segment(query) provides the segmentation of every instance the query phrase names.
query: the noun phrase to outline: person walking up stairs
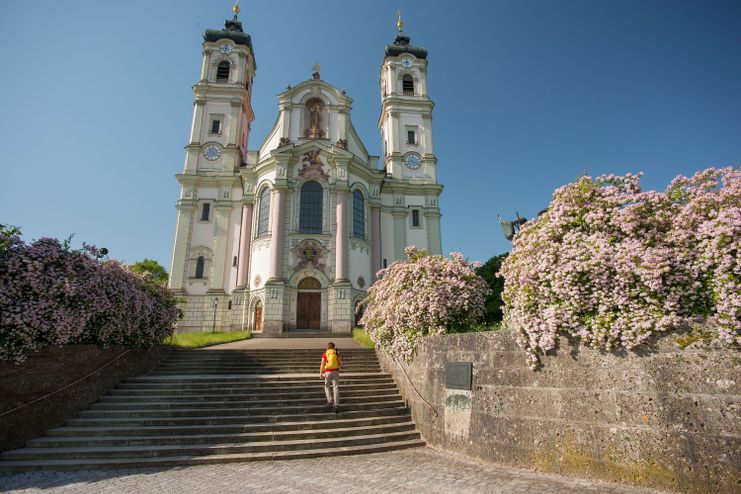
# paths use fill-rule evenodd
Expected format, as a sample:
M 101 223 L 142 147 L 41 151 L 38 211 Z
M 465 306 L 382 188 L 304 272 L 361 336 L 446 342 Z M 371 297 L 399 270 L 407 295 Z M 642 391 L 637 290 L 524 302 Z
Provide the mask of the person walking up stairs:
M 333 407 L 336 413 L 339 408 L 339 375 L 342 363 L 339 353 L 337 351 L 333 342 L 329 342 L 326 350 L 322 356 L 322 360 L 320 366 L 320 377 L 325 378 L 325 391 L 328 407 Z

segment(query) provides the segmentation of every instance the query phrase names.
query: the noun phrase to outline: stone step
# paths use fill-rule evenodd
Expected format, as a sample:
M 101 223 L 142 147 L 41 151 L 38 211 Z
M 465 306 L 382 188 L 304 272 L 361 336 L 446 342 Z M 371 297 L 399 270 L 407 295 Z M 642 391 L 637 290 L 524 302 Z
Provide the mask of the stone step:
M 337 412 L 326 407 L 323 381 L 318 375 L 321 349 L 296 350 L 177 350 L 152 373 L 123 381 L 90 407 L 43 437 L 31 440 L 26 448 L 0 454 L 0 471 L 61 470 L 104 468 L 163 467 L 216 463 L 315 457 L 385 451 L 424 445 L 392 377 L 381 370 L 374 350 L 363 349 L 341 350 L 345 365 L 341 377 L 341 406 Z
M 167 361 L 160 364 L 160 367 L 203 366 L 237 366 L 256 366 L 260 367 L 271 366 L 281 367 L 300 366 L 310 366 L 318 368 L 321 362 L 319 359 L 293 359 L 282 361 L 269 360 L 263 361 L 259 361 L 242 359 L 240 360 L 212 360 L 203 362 L 199 361 L 183 361 L 177 362 Z M 345 368 L 351 366 L 363 366 L 378 365 L 378 361 L 374 359 L 362 360 L 348 359 L 347 361 L 343 360 L 342 366 Z
M 341 409 L 337 412 L 328 411 L 322 407 L 322 409 L 299 415 L 295 414 L 256 414 L 248 416 L 244 414 L 232 415 L 212 415 L 189 417 L 111 417 L 95 417 L 91 418 L 81 417 L 68 420 L 64 425 L 72 427 L 156 427 L 214 425 L 241 425 L 261 423 L 282 423 L 286 422 L 362 418 L 396 416 L 404 415 L 409 413 L 408 407 L 394 407 L 370 409 L 350 410 Z
M 273 407 L 319 405 L 326 403 L 326 396 L 323 394 L 319 396 L 304 398 L 256 399 L 230 400 L 224 400 L 220 398 L 213 398 L 207 401 L 200 400 L 176 401 L 154 401 L 102 400 L 91 405 L 88 410 L 136 410 L 175 409 L 216 408 L 222 405 L 227 405 L 231 408 Z M 342 404 L 349 405 L 360 403 L 365 403 L 369 401 L 402 400 L 398 390 L 388 390 L 377 394 L 369 394 L 357 396 L 342 394 Z
M 289 362 L 283 363 L 267 362 L 263 363 L 259 362 L 199 362 L 185 363 L 173 364 L 161 364 L 157 369 L 157 373 L 166 370 L 181 369 L 185 370 L 214 369 L 282 369 L 289 373 L 298 372 L 298 369 L 305 369 L 310 372 L 314 371 L 319 372 L 319 362 Z M 346 372 L 360 372 L 353 369 L 374 369 L 379 373 L 381 368 L 378 362 L 354 362 L 342 365 L 342 370 Z
M 171 355 L 167 358 L 167 362 L 189 362 L 194 361 L 198 362 L 219 361 L 258 361 L 262 362 L 275 361 L 283 362 L 296 360 L 317 362 L 321 359 L 322 351 L 313 353 L 297 354 L 293 353 L 289 354 L 285 353 L 281 354 L 264 354 L 246 353 L 230 354 L 203 352 L 199 354 L 184 355 L 177 353 Z M 343 360 L 354 361 L 372 361 L 377 359 L 376 353 L 353 353 L 341 352 L 340 356 Z
M 159 445 L 155 450 L 149 446 L 95 447 L 44 448 L 27 448 L 8 451 L 0 456 L 1 460 L 31 460 L 35 461 L 53 459 L 143 458 L 157 456 L 194 456 L 303 450 L 349 447 L 399 441 L 420 440 L 419 433 L 413 430 L 378 434 L 371 434 L 348 437 L 336 437 L 280 441 L 270 440 L 245 444 L 232 443 L 222 444 Z
M 66 471 L 75 470 L 149 468 L 160 468 L 255 461 L 282 460 L 376 453 L 426 446 L 422 439 L 413 439 L 363 445 L 304 450 L 233 454 L 223 455 L 138 458 L 39 460 L 25 460 L 0 462 L 0 471 L 11 472 L 22 472 L 44 470 Z
M 357 446 L 337 447 L 322 449 L 235 454 L 223 455 L 167 457 L 140 458 L 88 459 L 12 461 L 0 462 L 0 471 L 13 472 L 20 472 L 44 470 L 50 470 L 63 471 L 89 469 L 168 468 L 182 466 L 216 464 L 240 462 L 316 458 L 334 456 L 375 453 L 425 446 L 425 442 L 419 438 L 413 440 L 395 441 Z
M 188 385 L 210 387 L 215 383 L 224 384 L 239 384 L 251 386 L 298 385 L 321 382 L 317 368 L 315 372 L 296 375 L 277 375 L 263 376 L 232 374 L 224 374 L 219 376 L 207 375 L 201 376 L 195 375 L 171 376 L 150 374 L 136 378 L 125 379 L 118 387 L 134 384 L 154 384 L 162 386 Z M 390 374 L 374 373 L 361 375 L 341 373 L 342 384 L 348 384 L 365 383 L 381 381 L 386 382 L 394 382 Z
M 188 417 L 208 415 L 222 416 L 251 415 L 296 414 L 316 413 L 324 409 L 325 404 L 317 400 L 317 403 L 293 405 L 289 402 L 284 404 L 266 403 L 263 407 L 259 404 L 252 404 L 240 406 L 235 406 L 230 403 L 229 408 L 223 407 L 201 408 L 184 408 L 150 409 L 143 408 L 135 409 L 116 409 L 112 410 L 90 409 L 80 412 L 79 417 L 94 418 L 117 418 L 134 417 L 149 418 Z M 375 397 L 375 402 L 369 399 L 354 403 L 341 404 L 341 410 L 345 411 L 366 410 L 404 406 L 404 402 L 392 396 L 388 397 Z
M 207 397 L 215 395 L 220 396 L 255 396 L 262 395 L 283 396 L 294 395 L 301 392 L 308 393 L 323 393 L 324 386 L 322 381 L 310 385 L 277 387 L 266 389 L 247 386 L 237 387 L 211 387 L 198 389 L 182 388 L 173 389 L 168 387 L 139 389 L 135 388 L 115 388 L 108 393 L 107 397 L 145 397 L 149 398 L 166 397 L 170 398 L 194 396 L 199 396 Z M 341 387 L 343 394 L 384 389 L 396 389 L 396 385 L 392 382 L 388 382 L 373 384 L 359 384 L 349 385 L 341 381 Z
M 233 349 L 175 349 L 171 355 L 172 358 L 187 356 L 204 357 L 245 355 L 250 356 L 263 356 L 267 355 L 274 356 L 283 356 L 322 355 L 325 349 L 321 348 L 285 349 L 272 349 L 265 348 L 261 349 L 251 349 L 247 350 Z M 376 355 L 375 349 L 357 348 L 337 348 L 341 355 Z
M 280 389 L 302 387 L 324 386 L 324 380 L 320 378 L 318 372 L 310 377 L 299 380 L 272 380 L 238 379 L 212 380 L 207 377 L 203 379 L 192 379 L 184 377 L 183 379 L 165 378 L 147 381 L 123 382 L 117 385 L 115 389 L 140 390 L 148 390 L 163 389 L 167 390 L 180 389 L 198 390 L 221 389 L 252 389 L 259 390 Z M 340 386 L 387 384 L 394 384 L 394 380 L 389 377 L 377 378 L 370 377 L 366 378 L 350 377 L 344 375 L 340 377 Z
M 337 338 L 348 338 L 352 336 L 352 332 L 335 333 L 337 332 L 320 332 L 312 330 L 292 330 L 279 333 L 268 333 L 256 332 L 252 333 L 252 338 L 330 338 L 328 339 Z
M 247 393 L 243 391 L 239 393 L 204 393 L 176 394 L 162 392 L 158 394 L 145 393 L 135 394 L 111 392 L 100 399 L 98 403 L 145 402 L 179 402 L 234 401 L 260 401 L 279 398 L 283 400 L 290 399 L 300 399 L 321 398 L 325 396 L 324 387 L 303 390 L 297 389 L 283 391 L 279 393 L 272 392 L 254 393 Z M 389 385 L 384 387 L 376 387 L 357 390 L 342 388 L 341 390 L 343 399 L 353 397 L 368 396 L 376 394 L 398 393 L 395 387 Z
M 164 377 L 169 376 L 181 376 L 186 377 L 189 375 L 221 375 L 233 373 L 245 376 L 252 375 L 261 375 L 302 374 L 307 375 L 309 374 L 318 376 L 318 368 L 303 368 L 285 369 L 245 368 L 232 370 L 220 368 L 211 369 L 205 368 L 199 369 L 175 369 L 158 371 L 156 375 Z M 354 369 L 347 372 L 368 373 L 375 373 L 379 371 L 378 369 L 369 368 L 367 369 Z
M 331 438 L 350 438 L 358 436 L 412 431 L 416 427 L 412 421 L 391 424 L 322 428 L 303 428 L 291 430 L 250 432 L 218 434 L 214 433 L 186 435 L 148 435 L 125 436 L 121 435 L 109 436 L 43 437 L 29 441 L 27 447 L 36 449 L 67 448 L 90 448 L 113 447 L 177 445 L 228 444 L 263 443 L 269 441 L 288 441 Z
M 240 424 L 200 425 L 145 426 L 73 427 L 64 426 L 48 431 L 48 437 L 89 436 L 121 436 L 177 435 L 222 434 L 234 434 L 256 432 L 261 432 L 321 429 L 391 424 L 411 421 L 411 416 L 407 414 L 343 419 L 335 418 L 328 420 L 312 420 L 277 422 Z

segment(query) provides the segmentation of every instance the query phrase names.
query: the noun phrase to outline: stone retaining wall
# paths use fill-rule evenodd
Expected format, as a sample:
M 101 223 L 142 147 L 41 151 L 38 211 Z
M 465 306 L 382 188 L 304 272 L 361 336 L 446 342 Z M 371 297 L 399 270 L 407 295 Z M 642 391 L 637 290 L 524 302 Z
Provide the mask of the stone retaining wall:
M 104 368 L 94 372 L 124 352 L 126 348 L 118 346 L 106 348 L 96 345 L 68 345 L 45 347 L 34 353 L 22 364 L 0 363 L 0 451 L 23 447 L 27 440 L 43 435 L 47 430 L 59 426 L 98 399 L 122 379 L 146 373 L 154 369 L 160 361 L 168 355 L 171 349 L 166 347 L 156 347 L 149 350 L 131 350 Z M 7 414 L 3 413 L 60 389 L 92 372 L 90 376 L 65 390 L 31 405 Z
M 685 492 L 738 492 L 741 488 L 741 365 L 738 352 L 679 348 L 671 337 L 665 337 L 655 348 L 640 355 L 632 353 L 603 353 L 588 348 L 572 346 L 561 337 L 558 350 L 543 359 L 544 369 L 531 371 L 511 332 L 428 336 L 420 345 L 416 359 L 409 365 L 403 365 L 410 379 L 404 376 L 401 365 L 379 350 L 382 369 L 393 374 L 405 398 L 410 403 L 417 426 L 429 445 L 496 463 L 544 471 Z M 472 391 L 446 389 L 445 362 L 473 362 Z M 438 412 L 436 417 L 410 385 L 410 380 Z

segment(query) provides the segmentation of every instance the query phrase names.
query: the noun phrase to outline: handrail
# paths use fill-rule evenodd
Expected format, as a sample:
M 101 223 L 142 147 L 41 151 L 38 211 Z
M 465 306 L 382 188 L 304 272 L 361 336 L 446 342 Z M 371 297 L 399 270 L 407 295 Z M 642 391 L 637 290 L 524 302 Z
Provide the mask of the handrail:
M 425 399 L 416 387 L 404 368 L 401 364 L 393 354 L 390 354 L 392 358 L 401 369 L 414 390 L 419 397 L 430 409 L 433 413 L 436 418 L 439 414 L 435 407 Z
M 113 363 L 114 362 L 132 350 L 128 349 L 122 352 L 107 363 L 101 366 L 75 381 L 66 385 L 59 389 L 26 403 L 4 412 L 0 413 L 0 417 L 4 416 L 21 409 L 48 398 L 61 392 L 75 385 Z

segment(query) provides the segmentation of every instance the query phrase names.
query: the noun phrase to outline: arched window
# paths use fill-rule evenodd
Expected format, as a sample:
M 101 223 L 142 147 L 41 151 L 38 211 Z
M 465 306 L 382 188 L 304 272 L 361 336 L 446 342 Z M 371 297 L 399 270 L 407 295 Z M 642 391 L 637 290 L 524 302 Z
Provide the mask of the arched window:
M 271 189 L 266 187 L 260 194 L 259 205 L 259 210 L 257 232 L 257 236 L 259 237 L 267 234 L 268 230 L 270 209 L 271 193 Z
M 404 95 L 414 95 L 414 82 L 412 76 L 407 74 L 403 76 L 402 81 L 402 87 Z
M 300 204 L 299 233 L 322 233 L 323 187 L 315 181 L 310 181 L 303 184 L 300 194 Z
M 203 279 L 204 277 L 205 260 L 204 256 L 199 256 L 197 259 L 195 273 L 195 278 L 199 279 Z
M 228 81 L 230 73 L 230 63 L 227 61 L 223 61 L 218 64 L 217 69 L 216 80 L 222 82 Z
M 356 188 L 353 192 L 353 236 L 361 239 L 365 239 L 365 222 L 364 199 L 362 192 Z

